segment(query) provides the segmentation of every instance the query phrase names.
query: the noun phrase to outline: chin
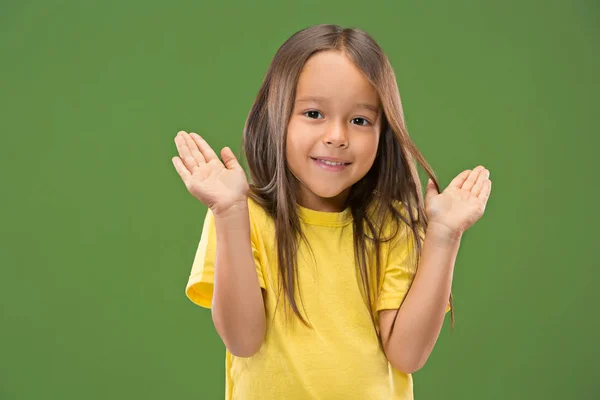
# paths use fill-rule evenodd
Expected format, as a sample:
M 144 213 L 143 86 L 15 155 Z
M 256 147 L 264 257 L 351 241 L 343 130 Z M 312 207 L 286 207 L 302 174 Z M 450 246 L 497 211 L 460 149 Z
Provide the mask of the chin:
M 324 199 L 334 199 L 341 196 L 346 196 L 348 188 L 342 187 L 329 187 L 323 186 L 317 187 L 313 186 L 308 189 L 315 195 Z

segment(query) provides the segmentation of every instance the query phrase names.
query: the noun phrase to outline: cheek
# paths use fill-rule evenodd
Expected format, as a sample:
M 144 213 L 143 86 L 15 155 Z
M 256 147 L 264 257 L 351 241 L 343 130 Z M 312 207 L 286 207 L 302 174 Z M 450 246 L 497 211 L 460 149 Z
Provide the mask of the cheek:
M 306 135 L 302 135 L 301 130 L 291 122 L 288 126 L 286 142 L 286 157 L 289 167 L 293 169 L 298 168 L 301 161 L 306 155 L 307 151 L 307 146 L 305 142 Z
M 368 169 L 371 166 L 376 156 L 379 140 L 378 134 L 377 136 L 370 136 L 372 137 L 367 136 L 361 139 L 357 147 L 358 147 L 361 160 L 368 165 Z

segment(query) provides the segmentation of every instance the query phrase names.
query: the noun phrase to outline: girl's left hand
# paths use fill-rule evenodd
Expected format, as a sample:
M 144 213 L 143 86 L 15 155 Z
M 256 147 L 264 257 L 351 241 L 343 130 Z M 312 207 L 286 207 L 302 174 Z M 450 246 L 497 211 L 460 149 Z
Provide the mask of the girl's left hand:
M 428 226 L 437 225 L 448 229 L 451 235 L 459 236 L 481 218 L 484 212 L 491 190 L 490 172 L 481 165 L 472 170 L 467 170 L 456 176 L 444 191 L 440 194 L 436 189 L 431 178 L 428 182 L 425 198 L 425 211 L 428 218 Z

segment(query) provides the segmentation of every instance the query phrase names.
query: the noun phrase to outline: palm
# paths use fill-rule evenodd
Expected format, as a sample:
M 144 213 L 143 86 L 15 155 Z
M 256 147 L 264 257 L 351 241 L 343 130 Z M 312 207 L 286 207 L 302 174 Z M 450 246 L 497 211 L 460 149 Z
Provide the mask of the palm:
M 209 207 L 213 207 L 220 202 L 225 204 L 220 205 L 228 207 L 227 200 L 233 201 L 237 200 L 241 196 L 247 193 L 248 185 L 245 174 L 243 170 L 229 170 L 218 160 L 211 160 L 210 162 L 201 164 L 193 169 L 190 180 L 188 185 L 188 189 L 193 196 L 197 198 Z
M 212 209 L 215 213 L 227 210 L 236 204 L 245 203 L 248 191 L 248 184 L 245 173 L 229 148 L 224 148 L 221 153 L 224 162 L 221 162 L 213 150 L 204 139 L 194 133 L 188 134 L 183 131 L 178 133 L 175 140 L 180 156 L 172 159 L 177 171 L 191 194 Z
M 444 226 L 453 232 L 461 233 L 465 231 L 481 218 L 484 212 L 491 190 L 491 182 L 489 179 L 489 171 L 482 167 L 477 167 L 473 171 L 467 170 L 458 175 L 442 193 L 437 193 L 433 185 L 428 185 L 425 202 L 425 207 L 429 223 L 439 224 Z

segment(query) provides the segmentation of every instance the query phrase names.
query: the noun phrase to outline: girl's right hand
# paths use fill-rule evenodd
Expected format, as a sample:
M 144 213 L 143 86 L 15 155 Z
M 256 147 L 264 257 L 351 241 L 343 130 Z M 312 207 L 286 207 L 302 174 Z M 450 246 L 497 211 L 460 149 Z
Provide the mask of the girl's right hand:
M 247 199 L 249 187 L 245 173 L 230 148 L 226 147 L 221 150 L 221 156 L 224 162 L 221 162 L 209 144 L 196 133 L 189 133 L 180 130 L 174 140 L 180 156 L 171 159 L 179 175 L 190 193 L 210 208 L 215 215 L 225 213 L 239 206 L 247 207 Z

